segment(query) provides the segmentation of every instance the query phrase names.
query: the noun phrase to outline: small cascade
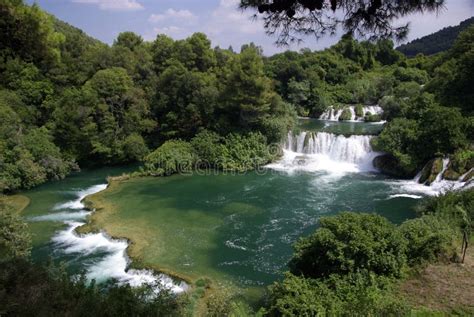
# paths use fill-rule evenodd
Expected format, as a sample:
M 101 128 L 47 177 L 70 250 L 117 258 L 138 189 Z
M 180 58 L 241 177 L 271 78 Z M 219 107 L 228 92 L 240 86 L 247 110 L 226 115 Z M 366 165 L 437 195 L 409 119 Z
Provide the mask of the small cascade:
M 276 163 L 267 166 L 271 168 L 290 171 L 295 170 L 317 171 L 322 170 L 334 173 L 369 171 L 375 171 L 372 164 L 373 158 L 379 154 L 373 151 L 370 144 L 372 136 L 364 135 L 354 135 L 347 137 L 325 132 L 303 132 L 296 134 L 289 132 L 284 147 L 284 156 L 282 160 Z
M 100 192 L 106 188 L 107 184 L 101 184 L 76 192 L 75 198 L 62 204 L 55 206 L 52 213 L 35 217 L 29 219 L 32 221 L 53 221 L 62 222 L 68 226 L 59 231 L 53 236 L 52 241 L 58 251 L 67 254 L 73 254 L 79 258 L 93 254 L 106 253 L 99 261 L 86 261 L 86 277 L 90 280 L 95 280 L 98 282 L 103 282 L 109 279 L 114 279 L 120 284 L 128 284 L 133 287 L 141 286 L 145 284 L 154 285 L 159 285 L 176 293 L 183 292 L 188 288 L 187 284 L 183 282 L 178 284 L 172 280 L 172 278 L 163 274 L 156 274 L 149 270 L 130 269 L 130 260 L 127 255 L 128 241 L 120 239 L 115 239 L 110 237 L 103 232 L 83 234 L 76 233 L 76 229 L 85 224 L 86 219 L 91 213 L 91 211 L 86 210 L 83 201 L 86 196 Z
M 345 107 L 351 112 L 351 117 L 350 121 L 362 121 L 364 120 L 364 116 L 368 113 L 373 114 L 382 114 L 383 112 L 382 108 L 379 106 L 363 106 L 363 116 L 361 117 L 356 116 L 355 107 L 356 106 L 347 106 L 349 107 Z M 343 112 L 343 108 L 337 110 L 332 107 L 330 107 L 322 114 L 321 115 L 319 119 L 324 120 L 334 121 L 338 121 Z
M 420 181 L 423 174 L 423 170 L 418 173 L 413 180 L 399 182 L 400 188 L 404 193 L 399 195 L 405 195 L 405 197 L 410 195 L 414 196 L 417 194 L 421 194 L 433 196 L 438 195 L 450 190 L 466 190 L 474 187 L 474 181 L 472 179 L 467 179 L 470 174 L 473 170 L 472 168 L 462 175 L 456 180 L 449 180 L 442 178 L 449 166 L 450 162 L 449 158 L 443 158 L 441 171 L 437 173 L 432 182 L 427 181 Z M 420 199 L 423 196 L 419 196 Z

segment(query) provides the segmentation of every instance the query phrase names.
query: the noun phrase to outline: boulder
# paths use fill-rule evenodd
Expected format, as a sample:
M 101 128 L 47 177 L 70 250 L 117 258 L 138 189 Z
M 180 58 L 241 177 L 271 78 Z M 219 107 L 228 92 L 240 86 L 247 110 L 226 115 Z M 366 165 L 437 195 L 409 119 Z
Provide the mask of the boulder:
M 443 168 L 443 159 L 441 158 L 436 158 L 431 160 L 426 164 L 422 170 L 419 182 L 420 183 L 424 184 L 429 185 L 434 182 L 438 174 L 442 172 Z
M 373 161 L 373 166 L 379 170 L 383 173 L 392 176 L 402 178 L 408 178 L 412 177 L 406 170 L 402 168 L 396 158 L 389 154 L 386 154 L 375 157 Z

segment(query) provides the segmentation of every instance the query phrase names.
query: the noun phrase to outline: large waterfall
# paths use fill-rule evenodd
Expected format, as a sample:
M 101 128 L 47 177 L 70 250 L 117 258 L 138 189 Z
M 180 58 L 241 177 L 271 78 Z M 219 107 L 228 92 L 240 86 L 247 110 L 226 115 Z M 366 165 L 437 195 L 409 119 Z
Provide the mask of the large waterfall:
M 322 113 L 319 119 L 323 120 L 338 121 L 343 111 L 343 108 L 337 110 L 332 107 L 328 108 L 323 114 Z M 364 115 L 368 113 L 373 114 L 382 114 L 383 112 L 382 108 L 379 106 L 364 106 L 362 109 Z M 346 108 L 350 111 L 351 115 L 351 121 L 362 121 L 364 116 L 360 117 L 356 116 L 355 110 L 355 106 L 350 106 Z
M 370 144 L 372 136 L 364 135 L 353 135 L 349 137 L 323 132 L 303 132 L 296 134 L 289 132 L 284 147 L 284 155 L 281 161 L 269 165 L 270 168 L 291 171 L 296 170 L 315 171 L 322 170 L 337 173 L 367 171 L 373 171 L 372 159 L 380 153 L 372 151 Z

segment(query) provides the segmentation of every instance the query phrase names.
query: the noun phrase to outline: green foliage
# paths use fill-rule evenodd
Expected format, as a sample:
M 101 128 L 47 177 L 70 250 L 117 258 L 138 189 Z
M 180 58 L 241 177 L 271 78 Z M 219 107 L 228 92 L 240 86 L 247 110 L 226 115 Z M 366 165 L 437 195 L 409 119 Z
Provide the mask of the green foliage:
M 349 109 L 350 108 L 344 108 L 339 118 L 339 121 L 346 121 L 351 120 L 352 117 L 351 112 Z
M 454 253 L 453 238 L 457 232 L 445 220 L 433 215 L 426 215 L 419 218 L 405 221 L 404 223 L 400 225 L 399 229 L 404 238 L 408 241 L 406 255 L 407 253 L 408 264 L 412 266 L 426 262 L 434 262 L 441 257 L 448 259 L 452 258 Z
M 387 125 L 379 136 L 371 141 L 374 149 L 390 153 L 395 157 L 399 164 L 402 174 L 407 174 L 409 175 L 414 174 L 419 164 L 416 160 L 418 149 L 416 142 L 418 139 L 418 126 L 416 121 L 414 120 L 399 119 L 397 118 L 387 124 Z
M 379 276 L 364 271 L 359 273 L 352 273 L 346 276 L 332 275 L 326 279 L 318 280 L 306 278 L 287 273 L 283 282 L 277 282 L 270 288 L 269 311 L 269 316 L 398 316 L 407 314 L 409 310 L 407 305 L 393 296 L 391 279 Z
M 57 61 L 59 57 L 58 45 L 65 39 L 60 33 L 54 32 L 52 18 L 35 4 L 31 6 L 25 5 L 22 0 L 5 0 L 0 3 L 0 12 L 2 12 L 0 19 L 0 60 L 4 60 L 12 57 L 19 57 L 28 62 L 34 62 L 43 65 L 49 65 Z
M 464 119 L 458 109 L 438 106 L 433 100 L 432 96 L 428 94 L 423 94 L 408 101 L 402 101 L 392 98 L 385 98 L 381 104 L 387 112 L 386 116 L 393 117 L 398 117 L 389 122 L 380 135 L 373 141 L 373 145 L 376 149 L 389 153 L 398 160 L 403 175 L 413 175 L 417 169 L 421 168 L 427 161 L 436 156 L 450 154 L 459 149 L 467 148 L 472 131 L 469 119 Z
M 65 273 L 64 269 L 51 266 L 43 267 L 24 260 L 16 260 L 0 263 L 0 293 L 2 297 L 0 304 L 0 311 L 7 316 L 55 316 L 59 315 L 80 316 L 181 316 L 187 299 L 176 295 L 166 289 L 161 289 L 157 295 L 150 286 L 132 289 L 129 285 L 117 286 L 112 285 L 105 288 L 100 288 L 94 283 L 88 283 L 84 277 L 72 279 Z
M 367 122 L 377 122 L 381 121 L 381 116 L 377 114 L 373 114 L 369 112 L 364 116 L 364 121 Z
M 295 246 L 295 253 L 289 265 L 291 272 L 298 275 L 316 278 L 326 277 L 332 274 L 346 274 L 356 272 L 362 268 L 379 275 L 399 277 L 406 262 L 405 253 L 405 242 L 392 224 L 381 216 L 368 214 L 360 214 L 345 212 L 333 217 L 325 217 L 320 220 L 320 228 L 309 237 L 300 239 Z
M 411 82 L 409 81 L 415 82 L 419 84 L 425 84 L 428 80 L 428 75 L 426 71 L 415 68 L 406 68 L 398 67 L 394 72 L 393 74 L 396 79 L 403 82 Z
M 355 111 L 356 116 L 359 117 L 364 117 L 364 113 L 363 106 L 361 104 L 357 104 L 354 109 Z
M 192 170 L 196 161 L 196 157 L 193 149 L 190 143 L 179 140 L 170 140 L 145 157 L 144 161 L 146 170 L 152 173 L 169 175 L 175 173 L 188 172 Z
M 31 238 L 26 223 L 17 215 L 6 206 L 0 203 L 0 263 L 11 260 L 21 258 L 29 258 L 31 247 Z
M 452 26 L 444 28 L 434 33 L 412 41 L 397 48 L 401 52 L 408 56 L 415 56 L 418 54 L 430 55 L 446 51 L 448 51 L 451 47 L 460 33 L 474 23 L 474 18 L 472 17 L 462 22 L 456 26 Z

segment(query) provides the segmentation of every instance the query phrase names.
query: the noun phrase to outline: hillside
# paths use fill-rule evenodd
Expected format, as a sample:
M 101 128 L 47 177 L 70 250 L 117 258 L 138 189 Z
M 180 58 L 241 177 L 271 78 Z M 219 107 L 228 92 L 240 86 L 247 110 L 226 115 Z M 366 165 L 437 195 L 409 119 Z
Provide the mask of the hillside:
M 420 53 L 427 55 L 432 55 L 444 51 L 448 50 L 453 44 L 459 33 L 467 28 L 474 23 L 474 17 L 471 17 L 458 25 L 444 28 L 439 31 L 434 33 L 412 41 L 406 44 L 401 45 L 396 49 L 399 51 L 410 57 L 416 55 Z

